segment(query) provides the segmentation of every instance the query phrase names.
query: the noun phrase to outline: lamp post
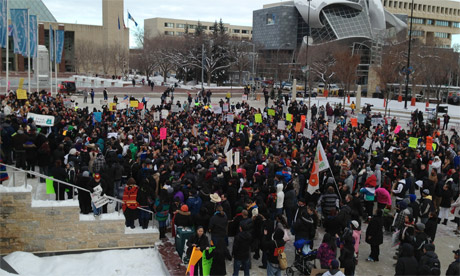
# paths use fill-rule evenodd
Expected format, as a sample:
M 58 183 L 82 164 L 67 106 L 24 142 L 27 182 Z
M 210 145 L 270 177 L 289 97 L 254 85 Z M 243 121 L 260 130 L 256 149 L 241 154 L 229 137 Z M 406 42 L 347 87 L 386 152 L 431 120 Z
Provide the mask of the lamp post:
M 307 24 L 308 26 L 307 38 L 306 53 L 306 68 L 304 74 L 305 72 L 305 82 L 304 86 L 305 90 L 305 95 L 307 92 L 307 86 L 309 74 L 308 59 L 308 52 L 310 41 L 311 28 L 310 27 L 310 14 L 311 0 L 308 0 L 309 5 L 308 10 Z M 309 104 L 308 108 L 310 111 L 311 101 L 311 92 L 312 94 L 311 87 L 310 86 L 309 100 Z
M 412 0 L 411 8 L 410 25 L 409 34 L 408 53 L 407 60 L 406 73 L 405 94 L 405 101 L 404 108 L 407 109 L 407 100 L 409 83 L 410 67 L 410 56 L 411 52 L 412 32 L 412 28 L 413 16 L 414 4 L 414 0 Z
M 276 72 L 275 85 L 276 83 L 277 78 L 278 80 L 279 70 L 279 53 L 280 49 L 284 46 L 291 46 L 291 44 L 289 43 L 284 43 L 280 45 L 277 51 L 277 62 L 276 64 L 277 68 Z M 281 82 L 280 85 L 279 89 L 281 89 Z

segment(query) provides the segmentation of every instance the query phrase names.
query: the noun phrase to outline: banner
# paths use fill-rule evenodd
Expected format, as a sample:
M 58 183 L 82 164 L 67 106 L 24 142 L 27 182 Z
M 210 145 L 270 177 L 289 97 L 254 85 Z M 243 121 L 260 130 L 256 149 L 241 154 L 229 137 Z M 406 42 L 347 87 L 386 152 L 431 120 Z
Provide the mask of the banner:
M 64 30 L 56 30 L 56 63 L 60 64 L 61 63 L 62 55 L 64 47 Z
M 202 257 L 202 255 L 203 255 L 201 251 L 195 247 L 194 246 L 190 257 L 190 258 L 188 266 L 186 271 L 186 275 L 190 270 L 190 266 L 195 266 Z
M 50 23 L 49 32 L 49 51 L 50 61 L 54 61 L 54 34 L 53 29 L 51 24 Z
M 27 41 L 28 37 L 27 30 L 28 18 L 27 20 L 28 10 L 26 9 L 10 9 L 11 20 L 13 27 L 14 51 L 14 53 L 24 55 L 22 56 L 27 56 Z
M 322 146 L 321 141 L 318 141 L 317 149 L 310 178 L 308 182 L 308 187 L 307 192 L 311 194 L 312 194 L 317 190 L 319 189 L 319 172 L 320 172 L 329 168 L 329 164 L 327 158 L 327 157 Z
M 31 118 L 35 123 L 36 125 L 45 126 L 50 126 L 50 127 L 54 126 L 55 117 L 54 116 L 42 115 L 28 112 L 27 119 Z
M 8 23 L 7 20 L 7 0 L 0 0 L 0 48 L 6 48 L 7 34 Z
M 29 15 L 29 37 L 30 57 L 35 58 L 37 57 L 37 35 L 38 27 L 37 16 L 35 15 Z

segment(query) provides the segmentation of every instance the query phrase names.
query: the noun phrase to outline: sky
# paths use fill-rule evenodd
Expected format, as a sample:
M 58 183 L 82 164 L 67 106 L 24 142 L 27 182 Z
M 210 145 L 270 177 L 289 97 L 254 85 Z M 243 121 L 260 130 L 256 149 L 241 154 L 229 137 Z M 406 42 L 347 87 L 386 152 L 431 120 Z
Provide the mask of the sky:
M 142 0 L 124 0 L 125 18 L 125 24 L 127 24 L 127 10 L 136 21 L 139 24 L 137 28 L 142 28 L 144 19 L 158 17 L 184 19 L 206 21 L 219 21 L 221 17 L 223 22 L 235 25 L 252 26 L 252 14 L 253 10 L 261 9 L 264 4 L 278 2 L 278 0 L 203 0 L 196 1 L 186 0 L 170 0 L 164 1 Z M 97 25 L 102 25 L 102 0 L 42 0 L 58 21 L 64 23 L 73 23 Z M 134 23 L 129 21 L 129 26 L 131 30 L 130 47 L 134 46 Z M 453 36 L 453 43 L 460 43 L 460 34 Z

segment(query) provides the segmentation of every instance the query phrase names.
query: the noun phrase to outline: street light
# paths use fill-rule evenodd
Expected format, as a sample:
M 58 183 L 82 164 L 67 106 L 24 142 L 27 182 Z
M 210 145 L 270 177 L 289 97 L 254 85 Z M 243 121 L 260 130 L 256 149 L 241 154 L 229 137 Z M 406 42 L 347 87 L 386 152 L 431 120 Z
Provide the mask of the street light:
M 407 104 L 408 88 L 409 84 L 410 66 L 410 57 L 411 51 L 412 31 L 413 14 L 414 6 L 414 0 L 412 0 L 411 10 L 410 23 L 409 36 L 408 53 L 406 71 L 406 75 L 405 94 L 405 101 L 404 108 L 407 109 Z
M 277 51 L 277 61 L 276 66 L 277 66 L 275 82 L 276 85 L 276 80 L 278 79 L 279 71 L 279 53 L 280 49 L 284 46 L 288 46 L 288 47 L 292 45 L 289 43 L 284 43 L 280 45 Z M 280 85 L 279 89 L 281 89 L 281 82 Z

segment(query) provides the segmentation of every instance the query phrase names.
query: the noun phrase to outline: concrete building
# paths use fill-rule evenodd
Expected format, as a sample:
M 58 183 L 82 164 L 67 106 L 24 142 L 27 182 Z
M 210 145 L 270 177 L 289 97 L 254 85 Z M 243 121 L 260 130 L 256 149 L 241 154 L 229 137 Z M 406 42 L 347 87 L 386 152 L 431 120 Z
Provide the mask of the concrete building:
M 413 25 L 413 29 L 412 36 L 420 39 L 425 43 L 431 45 L 435 45 L 443 47 L 450 47 L 452 42 L 452 34 L 460 34 L 460 4 L 458 1 L 440 0 L 415 0 L 414 3 L 413 17 L 412 21 Z M 396 15 L 404 15 L 410 18 L 412 6 L 412 0 L 381 0 L 382 3 L 385 9 Z
M 179 36 L 184 35 L 187 30 L 190 33 L 194 33 L 198 25 L 198 21 L 201 24 L 205 33 L 212 33 L 215 22 L 211 22 L 190 20 L 177 19 L 169 18 L 163 18 L 155 17 L 157 18 L 144 19 L 144 35 L 147 37 L 154 37 L 160 35 L 166 35 Z M 225 30 L 232 37 L 247 40 L 252 40 L 252 27 L 248 26 L 241 26 L 224 23 Z
M 49 48 L 49 27 L 52 26 L 53 30 L 61 29 L 65 31 L 64 46 L 62 61 L 58 68 L 58 73 L 71 72 L 75 72 L 101 74 L 103 70 L 96 60 L 98 55 L 89 56 L 87 50 L 89 46 L 93 50 L 103 47 L 105 49 L 118 48 L 121 55 L 128 57 L 129 45 L 129 29 L 123 28 L 124 0 L 102 0 L 102 11 L 103 25 L 93 25 L 79 24 L 59 23 L 41 0 L 25 1 L 27 0 L 8 0 L 9 8 L 30 8 L 30 14 L 34 14 L 38 15 L 39 23 L 39 44 Z M 9 37 L 9 69 L 12 74 L 21 74 L 21 72 L 27 71 L 27 58 L 13 53 L 13 38 Z M 1 49 L 0 54 L 1 65 L 0 68 L 0 73 L 4 74 L 6 69 L 6 49 Z M 116 70 L 110 67 L 109 74 L 114 74 Z M 121 30 L 118 29 L 118 18 L 120 18 Z M 87 53 L 87 57 L 82 56 Z M 33 58 L 31 62 L 33 68 Z

